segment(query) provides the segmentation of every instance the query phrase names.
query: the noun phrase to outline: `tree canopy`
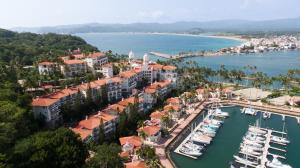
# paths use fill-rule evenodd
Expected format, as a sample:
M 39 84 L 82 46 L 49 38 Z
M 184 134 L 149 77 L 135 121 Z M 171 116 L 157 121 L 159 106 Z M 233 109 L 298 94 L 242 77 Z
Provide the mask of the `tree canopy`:
M 54 131 L 49 131 L 37 133 L 33 135 L 18 142 L 14 148 L 12 154 L 12 163 L 13 167 L 38 167 L 36 168 L 45 167 L 63 167 L 68 168 L 75 167 L 82 167 L 88 155 L 88 153 L 83 143 L 78 136 L 74 134 L 71 130 L 64 128 L 60 128 Z

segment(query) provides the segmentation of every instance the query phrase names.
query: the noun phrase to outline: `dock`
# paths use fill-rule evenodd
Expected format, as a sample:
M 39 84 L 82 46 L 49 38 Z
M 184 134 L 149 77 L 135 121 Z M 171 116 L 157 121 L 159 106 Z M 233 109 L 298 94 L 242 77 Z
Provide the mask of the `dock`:
M 262 154 L 261 156 L 257 156 L 246 153 L 240 152 L 238 153 L 245 155 L 245 156 L 249 156 L 255 158 L 258 162 L 260 159 L 260 165 L 259 163 L 258 167 L 261 166 L 263 167 L 268 161 L 267 156 L 274 156 L 282 159 L 286 159 L 286 157 L 278 155 L 279 154 L 274 154 L 269 152 L 269 148 L 270 149 L 276 150 L 282 152 L 288 152 L 284 149 L 282 149 L 275 147 L 274 147 L 269 144 L 274 143 L 284 146 L 285 146 L 288 144 L 280 143 L 272 141 L 272 133 L 278 133 L 284 135 L 286 135 L 286 133 L 284 132 L 277 131 L 269 129 L 257 127 L 254 128 L 256 128 L 267 131 L 267 132 L 265 135 L 266 139 L 264 143 L 264 147 L 262 149 Z M 234 160 L 237 162 L 241 164 L 243 164 L 244 163 L 240 163 L 238 160 Z M 248 128 L 253 127 L 255 126 L 251 126 Z M 248 164 L 247 166 L 249 166 Z
M 163 53 L 151 51 L 150 53 L 149 51 L 149 54 L 164 58 L 169 59 L 176 59 L 185 58 L 199 56 L 204 56 L 204 54 L 201 50 L 201 52 L 187 52 L 181 53 L 174 55 Z

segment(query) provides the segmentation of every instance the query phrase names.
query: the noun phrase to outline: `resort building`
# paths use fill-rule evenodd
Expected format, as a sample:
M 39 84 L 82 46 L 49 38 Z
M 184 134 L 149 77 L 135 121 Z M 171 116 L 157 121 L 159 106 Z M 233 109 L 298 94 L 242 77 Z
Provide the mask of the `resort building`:
M 76 127 L 72 128 L 72 132 L 73 131 L 77 134 L 79 134 L 84 143 L 85 142 L 89 142 L 92 140 L 98 140 L 100 127 L 102 127 L 104 131 L 105 137 L 107 138 L 113 135 L 116 129 L 116 125 L 118 121 L 117 122 L 116 117 L 102 112 L 99 112 L 99 113 L 90 117 L 88 117 L 84 120 L 80 121 Z
M 121 79 L 117 77 L 109 78 L 93 81 L 89 83 L 84 83 L 75 87 L 69 88 L 64 89 L 44 96 L 33 99 L 32 104 L 33 112 L 36 118 L 40 118 L 40 117 L 44 118 L 46 122 L 51 124 L 57 125 L 61 118 L 61 108 L 64 104 L 68 104 L 71 108 L 74 107 L 75 103 L 82 102 L 87 98 L 88 92 L 90 92 L 91 97 L 95 102 L 99 97 L 106 98 L 109 102 L 113 102 L 121 99 L 122 95 L 121 94 Z
M 51 125 L 56 125 L 60 123 L 61 121 L 61 113 L 60 115 L 62 105 L 67 104 L 71 106 L 75 105 L 75 101 L 78 96 L 81 100 L 81 95 L 79 89 L 75 87 L 71 87 L 73 88 L 69 88 L 58 91 L 50 94 L 46 96 L 40 97 L 33 99 L 32 104 L 32 109 L 35 117 L 44 119 L 45 121 Z
M 169 104 L 164 107 L 164 110 L 169 113 L 173 120 L 174 119 L 178 119 L 182 116 L 184 108 L 183 105 L 182 99 L 178 97 L 172 97 L 174 98 L 170 98 L 165 101 Z
M 140 149 L 143 144 L 143 141 L 141 137 L 137 136 L 130 136 L 126 137 L 123 137 L 119 138 L 120 144 L 122 148 L 122 153 L 121 151 L 120 156 L 126 156 L 128 158 L 132 158 L 135 153 L 138 149 Z
M 85 74 L 87 71 L 86 63 L 84 61 L 80 60 L 64 60 L 64 64 L 60 66 L 61 72 L 64 76 L 69 77 L 71 77 Z
M 125 108 L 125 112 L 128 113 L 130 109 L 130 105 L 136 105 L 137 102 L 138 104 L 138 111 L 139 113 L 143 113 L 144 111 L 144 99 L 139 97 L 130 97 L 126 99 L 124 99 L 121 101 L 117 103 L 119 105 L 124 107 Z
M 102 66 L 108 63 L 108 58 L 105 53 L 99 52 L 93 52 L 95 53 L 90 53 L 89 56 L 88 54 L 84 60 L 87 64 L 88 68 L 92 70 L 100 70 Z
M 177 77 L 176 67 L 168 65 L 166 66 L 149 61 L 148 55 L 146 53 L 143 57 L 143 61 L 137 60 L 134 59 L 134 55 L 131 51 L 129 54 L 129 63 L 132 69 L 138 69 L 142 71 L 142 77 L 148 81 L 148 83 L 151 83 L 155 81 L 168 80 L 172 82 L 172 87 L 174 88 L 176 87 Z
M 166 80 L 164 81 L 156 82 L 148 86 L 144 89 L 144 101 L 146 104 L 147 105 L 152 105 L 156 103 L 158 98 L 162 98 L 169 94 L 173 89 L 171 82 L 171 81 Z
M 56 63 L 50 62 L 40 62 L 38 65 L 38 70 L 40 75 L 44 75 L 53 73 L 56 67 Z
M 110 63 L 106 64 L 105 64 L 101 66 L 100 70 L 96 70 L 96 72 L 98 72 L 102 73 L 105 78 L 109 78 L 113 77 L 113 65 Z
M 160 132 L 161 128 L 158 126 L 146 126 L 142 127 L 137 130 L 140 137 L 141 136 L 145 136 L 145 141 L 151 142 L 155 142 L 155 143 L 159 141 L 161 137 L 161 130 Z
M 131 94 L 133 89 L 135 89 L 137 85 L 138 76 L 137 73 L 132 70 L 128 70 L 130 71 L 125 71 L 120 73 L 119 76 L 122 80 L 122 92 L 126 95 Z
M 162 127 L 162 128 L 166 127 L 164 123 L 163 124 L 163 119 L 164 117 L 168 117 L 169 116 L 167 112 L 163 111 L 156 111 L 154 112 L 153 112 L 150 114 L 151 122 L 152 125 L 156 125 Z

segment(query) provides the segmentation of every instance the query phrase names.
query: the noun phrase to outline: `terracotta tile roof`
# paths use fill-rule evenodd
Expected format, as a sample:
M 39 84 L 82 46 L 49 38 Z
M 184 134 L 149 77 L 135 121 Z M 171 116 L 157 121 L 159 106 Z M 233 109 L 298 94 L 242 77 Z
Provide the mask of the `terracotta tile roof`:
M 64 60 L 64 64 L 70 65 L 73 64 L 84 64 L 85 62 L 81 60 Z
M 119 138 L 120 143 L 122 146 L 126 144 L 127 143 L 131 144 L 135 147 L 133 148 L 140 147 L 143 143 L 143 141 L 140 137 L 136 136 L 129 136 L 127 137 L 123 137 Z
M 149 64 L 149 67 L 153 68 L 155 70 L 162 70 L 163 66 L 164 65 L 154 63 L 153 64 Z
M 165 106 L 164 105 L 164 110 L 170 112 L 171 110 L 180 111 L 181 107 L 180 109 L 180 106 L 176 105 L 172 105 L 170 104 Z
M 149 88 L 145 88 L 145 93 L 152 94 L 156 93 L 156 89 Z
M 118 103 L 118 104 L 123 106 L 126 107 L 130 104 L 134 104 L 135 102 L 135 97 L 130 97 L 128 98 L 123 100 L 119 102 Z M 142 98 L 138 98 L 139 103 L 142 103 L 144 100 Z
M 176 97 L 174 97 L 167 99 L 166 103 L 167 102 L 169 104 L 180 104 L 181 102 L 180 98 Z
M 223 89 L 222 88 L 222 92 L 227 93 L 229 93 L 233 91 L 234 89 L 234 87 L 227 87 Z
M 143 161 L 132 161 L 134 162 L 126 163 L 125 164 L 125 168 L 147 168 L 146 163 Z
M 134 73 L 136 72 L 129 70 L 131 71 L 125 71 L 120 73 L 119 76 L 123 78 L 129 78 L 133 77 L 137 75 L 137 73 Z
M 123 106 L 119 104 L 114 104 L 109 106 L 103 111 L 107 111 L 108 112 L 112 110 L 113 111 L 118 111 L 120 113 L 124 112 L 124 111 L 126 107 Z
M 84 140 L 90 136 L 91 136 L 92 132 L 92 130 L 85 129 L 78 127 L 74 127 L 76 128 L 71 128 L 72 131 L 77 134 L 80 135 L 81 139 Z
M 37 65 L 54 65 L 56 63 L 46 61 L 45 62 L 41 62 Z
M 79 122 L 78 127 L 89 129 L 91 130 L 100 126 L 100 125 L 101 119 L 103 123 L 110 121 L 116 118 L 116 116 L 114 116 L 101 112 L 100 113 L 100 114 L 95 115 Z
M 73 88 L 69 88 L 58 91 L 50 94 L 45 97 L 51 98 L 60 99 L 67 96 L 75 94 L 79 92 L 79 89 L 76 87 L 71 87 Z
M 171 66 L 169 65 L 167 66 L 163 66 L 163 70 L 175 70 L 178 69 L 174 66 Z
M 154 111 L 156 112 L 152 112 L 150 115 L 151 119 L 160 119 L 168 114 L 164 113 L 166 112 Z
M 107 55 L 105 53 L 99 52 L 93 52 L 95 53 L 91 53 L 86 57 L 95 58 L 100 57 L 104 57 Z
M 140 128 L 139 127 L 138 132 L 144 131 L 143 132 L 149 136 L 150 134 L 150 136 L 153 135 L 157 134 L 160 130 L 160 127 L 156 126 L 145 126 Z
M 41 107 L 46 107 L 51 105 L 57 102 L 58 100 L 59 102 L 59 99 L 47 98 L 37 98 L 33 99 L 33 100 L 31 104 L 32 106 Z
M 84 59 L 86 57 L 85 54 L 81 53 L 83 54 L 73 54 L 72 56 L 77 59 Z
M 163 80 L 165 81 L 156 82 L 146 87 L 146 89 L 155 89 L 156 90 L 160 88 L 163 88 L 171 84 L 171 81 L 169 80 Z

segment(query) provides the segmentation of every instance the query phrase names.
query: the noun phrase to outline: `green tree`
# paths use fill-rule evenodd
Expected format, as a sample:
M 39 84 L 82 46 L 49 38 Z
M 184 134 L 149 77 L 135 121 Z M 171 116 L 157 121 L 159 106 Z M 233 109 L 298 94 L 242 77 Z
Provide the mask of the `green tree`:
M 64 128 L 56 129 L 58 130 L 37 133 L 33 135 L 18 142 L 14 148 L 12 152 L 12 156 L 9 162 L 15 166 L 13 167 L 30 167 L 34 168 L 47 167 L 80 167 L 84 164 L 87 157 L 88 153 L 83 143 L 78 136 L 74 134 L 71 130 Z
M 119 154 L 121 151 L 121 150 L 120 146 L 112 143 L 111 145 L 104 144 L 96 147 L 95 154 L 96 152 L 95 156 L 90 159 L 87 163 L 87 167 L 92 168 L 122 168 L 123 166 L 123 164 Z

